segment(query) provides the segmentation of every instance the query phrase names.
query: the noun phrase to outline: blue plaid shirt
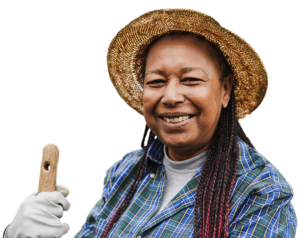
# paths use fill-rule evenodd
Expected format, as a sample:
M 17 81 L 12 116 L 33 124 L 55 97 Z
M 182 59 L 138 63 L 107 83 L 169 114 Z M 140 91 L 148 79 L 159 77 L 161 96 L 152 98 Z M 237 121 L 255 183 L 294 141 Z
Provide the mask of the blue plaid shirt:
M 293 192 L 291 187 L 277 169 L 260 154 L 255 150 L 251 148 L 242 140 L 238 139 L 239 159 L 237 178 L 230 200 L 229 229 L 229 237 L 295 237 L 297 221 L 294 209 L 291 203 Z M 193 221 L 195 192 L 202 169 L 198 171 L 179 193 L 173 198 L 162 212 L 156 214 L 161 204 L 166 184 L 166 175 L 162 160 L 164 155 L 163 150 L 163 144 L 156 139 L 149 148 L 147 159 L 147 163 L 144 176 L 131 202 L 118 221 L 112 228 L 108 237 L 159 237 L 174 238 L 193 237 Z M 144 150 L 138 150 L 127 154 L 123 159 L 111 167 L 107 172 L 104 182 L 103 196 L 91 211 L 83 227 L 75 237 L 79 238 L 86 237 L 101 237 L 113 215 L 125 196 L 132 182 L 137 171 L 139 161 Z

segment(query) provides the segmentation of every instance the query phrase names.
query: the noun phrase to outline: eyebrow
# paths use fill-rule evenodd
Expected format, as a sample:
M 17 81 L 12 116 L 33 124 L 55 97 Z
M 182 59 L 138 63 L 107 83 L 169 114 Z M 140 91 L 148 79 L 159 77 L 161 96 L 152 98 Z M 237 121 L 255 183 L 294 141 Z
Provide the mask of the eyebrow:
M 200 70 L 204 72 L 201 68 L 197 67 L 185 67 L 181 69 L 180 70 L 180 74 L 185 74 L 195 70 Z M 151 70 L 147 72 L 145 76 L 149 74 L 157 74 L 163 76 L 167 77 L 166 76 L 166 72 L 162 70 L 157 69 L 155 70 Z

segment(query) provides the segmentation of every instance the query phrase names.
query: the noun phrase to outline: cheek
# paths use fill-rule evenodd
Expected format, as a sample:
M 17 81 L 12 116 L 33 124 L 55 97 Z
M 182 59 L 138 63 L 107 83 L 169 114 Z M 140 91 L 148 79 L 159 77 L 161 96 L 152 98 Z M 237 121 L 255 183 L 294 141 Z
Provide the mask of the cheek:
M 188 90 L 185 94 L 186 96 L 189 100 L 191 102 L 202 112 L 200 113 L 207 113 L 207 110 L 210 110 L 216 103 L 215 104 L 215 99 L 212 94 L 212 90 L 209 84 L 208 86 L 204 87 L 204 86 L 197 88 L 196 87 Z
M 144 116 L 147 123 L 147 124 L 152 120 L 154 119 L 154 109 L 157 104 L 159 100 L 159 96 L 158 98 L 157 93 L 154 92 L 154 90 L 148 89 L 144 89 L 143 94 L 143 98 Z
M 217 119 L 219 115 L 221 110 L 221 102 L 220 98 L 216 92 L 210 84 L 206 87 L 196 88 L 192 90 L 190 90 L 188 94 L 186 94 L 190 101 L 198 108 L 200 112 L 200 116 L 199 119 L 201 122 L 199 126 L 202 127 L 207 127 L 208 125 L 206 124 L 214 123 L 216 117 Z
M 144 112 L 145 110 L 148 114 L 149 110 L 153 107 L 153 92 L 152 94 L 151 90 L 144 89 L 143 94 L 143 100 Z

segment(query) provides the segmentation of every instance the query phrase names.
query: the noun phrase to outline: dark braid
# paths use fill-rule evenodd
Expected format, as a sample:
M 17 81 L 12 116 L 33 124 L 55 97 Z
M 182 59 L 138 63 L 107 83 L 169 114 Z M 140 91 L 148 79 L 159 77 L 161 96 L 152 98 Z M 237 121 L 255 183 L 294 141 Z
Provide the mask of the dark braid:
M 210 207 L 212 208 L 211 204 L 212 200 L 213 193 L 214 191 L 212 189 L 212 184 L 216 184 L 215 183 L 217 176 L 217 174 L 219 170 L 220 161 L 222 153 L 222 146 L 224 137 L 220 137 L 218 143 L 218 151 L 216 163 L 212 163 L 212 170 L 215 171 L 209 175 L 208 180 L 210 180 L 210 185 L 204 188 L 204 194 L 205 202 L 204 200 L 205 208 L 203 211 L 203 213 L 204 217 L 208 217 L 207 218 L 211 216 L 212 209 L 207 209 Z M 222 120 L 220 120 L 221 125 L 220 126 L 220 134 L 222 135 L 224 132 L 224 119 Z M 204 228 L 204 231 L 209 230 L 209 226 L 212 225 L 207 221 L 209 220 L 208 218 Z M 221 117 L 224 117 L 224 115 L 221 115 Z M 207 195 L 205 197 L 205 195 L 207 191 Z
M 150 130 L 150 132 L 147 144 L 148 145 L 144 146 L 144 142 L 148 131 L 149 129 L 147 125 L 146 126 L 142 142 L 142 146 L 144 149 L 143 154 L 140 160 L 140 164 L 136 175 L 134 180 L 129 189 L 124 199 L 119 206 L 114 214 L 107 227 L 102 237 L 102 238 L 106 238 L 114 223 L 117 222 L 121 215 L 125 210 L 129 204 L 135 193 L 144 173 L 146 164 L 146 157 L 148 150 L 150 146 L 154 140 L 155 136 Z
M 254 148 L 248 137 L 246 136 L 237 119 L 236 114 L 236 106 L 234 92 L 232 88 L 230 99 L 227 107 L 222 109 L 218 125 L 209 148 L 207 158 L 202 170 L 196 190 L 194 208 L 194 238 L 219 238 L 224 236 L 228 237 L 228 222 L 230 209 L 229 204 L 233 187 L 236 181 L 236 176 L 238 168 L 238 136 L 250 146 Z M 106 229 L 102 238 L 105 238 L 113 225 L 120 217 L 129 204 L 142 178 L 145 169 L 146 161 L 146 155 L 149 148 L 154 139 L 154 134 L 150 131 L 148 142 L 146 146 L 144 146 L 145 139 L 149 128 L 146 126 L 141 146 L 144 150 L 136 176 L 125 198 L 117 209 Z M 231 75 L 231 69 L 221 51 L 214 45 L 207 41 L 209 45 L 210 49 L 209 53 L 212 59 L 219 68 L 220 74 L 220 82 L 223 83 L 224 79 Z M 144 78 L 147 55 L 150 48 L 156 41 L 156 39 L 148 46 L 140 56 L 143 60 L 142 69 L 142 83 Z M 178 35 L 184 34 L 204 40 L 201 36 L 195 35 L 191 33 L 183 32 L 172 32 L 166 35 L 169 37 L 174 38 Z
M 233 96 L 231 105 L 232 119 L 232 138 L 233 142 L 232 146 L 230 143 L 230 151 L 232 147 L 232 153 L 231 158 L 229 157 L 226 159 L 231 162 L 230 165 L 230 176 L 228 180 L 229 182 L 227 185 L 226 193 L 227 195 L 225 198 L 225 209 L 226 213 L 224 217 L 225 221 L 224 223 L 225 225 L 225 234 L 227 237 L 228 231 L 228 218 L 230 209 L 229 204 L 232 190 L 236 180 L 236 176 L 238 168 L 238 159 L 239 153 L 238 155 L 237 136 L 237 127 L 239 124 L 236 117 L 236 108 L 234 94 L 232 94 Z
M 232 90 L 228 107 L 222 109 L 220 119 L 209 150 L 207 159 L 202 171 L 197 187 L 196 192 L 194 208 L 194 237 L 197 238 L 218 237 L 228 236 L 228 221 L 230 208 L 229 204 L 233 187 L 235 183 L 238 166 L 238 147 L 237 136 L 239 136 L 252 147 L 253 147 L 251 143 L 242 130 L 236 116 L 236 107 L 235 103 L 234 90 Z
M 144 144 L 148 130 L 149 130 L 149 127 L 146 125 L 143 137 L 141 144 L 141 147 L 144 148 L 146 147 Z

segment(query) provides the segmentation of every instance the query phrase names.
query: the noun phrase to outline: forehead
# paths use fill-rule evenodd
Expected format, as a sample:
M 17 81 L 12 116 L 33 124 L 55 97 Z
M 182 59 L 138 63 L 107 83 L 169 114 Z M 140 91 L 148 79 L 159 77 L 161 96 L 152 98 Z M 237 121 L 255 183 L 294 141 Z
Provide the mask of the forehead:
M 210 42 L 199 36 L 193 34 L 187 33 L 181 33 L 183 34 L 171 35 L 164 35 L 159 38 L 153 42 L 150 46 L 148 53 L 148 57 L 150 53 L 150 52 L 155 50 L 160 49 L 174 46 L 178 45 L 185 46 L 192 48 L 196 48 L 204 50 L 209 54 L 210 48 L 211 50 Z
M 182 35 L 164 35 L 154 41 L 149 47 L 146 54 L 144 64 L 145 62 L 145 67 L 148 62 L 149 56 L 152 58 L 153 54 L 169 52 L 175 49 L 173 52 L 177 52 L 175 48 L 179 49 L 184 49 L 181 53 L 188 55 L 189 54 L 194 55 L 199 54 L 206 59 L 210 61 L 214 61 L 216 60 L 213 54 L 213 50 L 212 43 L 197 35 L 186 34 Z M 215 62 L 213 62 L 214 66 L 219 67 Z M 186 51 L 184 48 L 189 48 Z M 159 57 L 161 56 L 156 56 Z
M 188 34 L 182 34 L 184 35 L 169 36 L 169 35 L 161 37 L 153 43 L 149 49 L 146 61 L 146 75 L 148 70 L 153 70 L 153 68 L 161 67 L 170 68 L 174 67 L 180 70 L 178 67 L 197 67 L 201 66 L 210 70 L 212 69 L 207 68 L 214 68 L 213 70 L 217 70 L 215 65 L 210 54 L 211 48 L 210 43 L 203 39 L 194 35 Z

